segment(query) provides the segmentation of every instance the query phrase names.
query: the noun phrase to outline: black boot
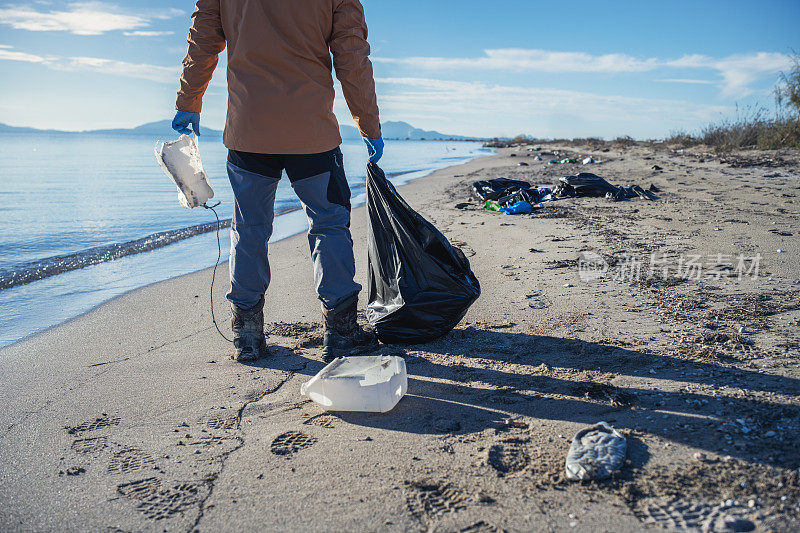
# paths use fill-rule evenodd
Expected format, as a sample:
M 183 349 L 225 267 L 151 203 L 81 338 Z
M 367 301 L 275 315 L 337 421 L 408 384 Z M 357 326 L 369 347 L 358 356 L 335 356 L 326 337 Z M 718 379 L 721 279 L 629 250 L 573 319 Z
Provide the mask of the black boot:
M 323 304 L 322 308 L 324 323 L 324 334 L 322 355 L 325 362 L 330 362 L 339 357 L 356 355 L 377 347 L 378 343 L 377 337 L 370 326 L 361 327 L 357 322 L 357 294 L 332 309 L 327 309 Z
M 255 361 L 268 355 L 264 330 L 264 319 L 263 312 L 264 300 L 263 295 L 259 302 L 253 307 L 249 309 L 242 309 L 235 305 L 231 305 L 233 315 L 232 320 L 233 340 L 235 352 L 231 357 L 238 362 L 244 362 Z

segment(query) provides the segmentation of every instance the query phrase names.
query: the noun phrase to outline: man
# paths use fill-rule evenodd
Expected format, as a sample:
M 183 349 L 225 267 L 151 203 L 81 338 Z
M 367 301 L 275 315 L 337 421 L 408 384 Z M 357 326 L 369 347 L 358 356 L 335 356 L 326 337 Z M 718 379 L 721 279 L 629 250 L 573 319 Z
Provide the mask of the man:
M 358 0 L 198 0 L 193 15 L 172 128 L 189 135 L 189 124 L 198 136 L 202 99 L 222 51 L 227 47 L 228 110 L 223 142 L 229 150 L 227 169 L 235 200 L 231 237 L 230 271 L 231 289 L 227 296 L 231 304 L 235 351 L 233 358 L 240 362 L 257 360 L 267 354 L 263 312 L 264 296 L 271 278 L 266 249 L 272 232 L 276 189 L 284 169 L 310 221 L 308 234 L 317 294 L 322 303 L 324 329 L 323 358 L 327 361 L 368 350 L 378 342 L 373 331 L 357 325 L 356 306 L 361 286 L 354 281 L 355 265 L 350 230 L 350 192 L 343 168 L 338 122 L 332 111 L 334 99 L 332 67 L 340 81 L 347 104 L 368 148 L 370 161 L 377 162 L 384 151 L 363 8 Z

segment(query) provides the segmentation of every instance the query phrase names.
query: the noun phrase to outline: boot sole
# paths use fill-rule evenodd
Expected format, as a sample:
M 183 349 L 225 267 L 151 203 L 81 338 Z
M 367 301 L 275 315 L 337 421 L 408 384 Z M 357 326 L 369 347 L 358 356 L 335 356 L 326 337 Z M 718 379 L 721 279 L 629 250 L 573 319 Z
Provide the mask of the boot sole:
M 268 348 L 265 343 L 260 349 L 258 355 L 254 357 L 237 355 L 235 352 L 229 357 L 236 362 L 242 363 L 251 362 L 257 361 L 265 358 L 270 356 L 271 354 Z

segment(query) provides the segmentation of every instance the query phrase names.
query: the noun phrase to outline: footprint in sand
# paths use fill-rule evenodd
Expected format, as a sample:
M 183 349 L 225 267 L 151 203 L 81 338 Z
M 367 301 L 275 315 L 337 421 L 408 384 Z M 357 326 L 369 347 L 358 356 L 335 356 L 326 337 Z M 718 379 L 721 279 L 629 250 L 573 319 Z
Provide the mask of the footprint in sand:
M 678 499 L 664 502 L 658 501 L 642 506 L 635 511 L 635 515 L 645 523 L 654 524 L 673 531 L 689 531 L 693 530 L 712 531 L 752 531 L 756 528 L 752 522 L 744 517 L 746 510 L 742 507 L 726 507 L 722 505 L 711 505 L 701 502 L 692 502 Z
M 501 474 L 504 474 L 521 471 L 528 465 L 530 460 L 526 448 L 526 440 L 520 439 L 510 439 L 493 445 L 488 449 L 487 460 L 488 464 Z
M 308 425 L 314 425 L 326 428 L 334 428 L 339 418 L 334 415 L 327 413 L 323 413 L 318 415 L 313 416 L 304 421 L 303 424 Z
M 82 436 L 86 433 L 90 434 L 96 431 L 110 428 L 119 425 L 120 421 L 120 417 L 113 417 L 103 412 L 100 417 L 79 424 L 74 426 L 65 426 L 64 428 L 69 435 L 79 436 L 83 437 L 74 439 L 69 448 L 74 452 L 83 455 L 94 454 L 100 452 L 108 446 L 108 435 L 90 436 Z M 70 472 L 85 473 L 85 468 L 81 466 L 74 466 L 66 470 L 67 475 L 77 475 Z
M 291 431 L 282 434 L 275 438 L 271 445 L 271 452 L 276 455 L 290 456 L 301 450 L 309 447 L 318 441 L 316 438 L 297 431 Z
M 147 498 L 157 493 L 161 487 L 161 479 L 154 477 L 143 479 L 121 484 L 117 486 L 117 492 L 122 495 L 131 499 L 142 500 Z
M 461 491 L 443 483 L 426 481 L 420 482 L 414 482 L 406 481 L 406 502 L 409 512 L 420 521 L 426 523 L 445 514 L 454 512 L 465 507 L 466 495 Z
M 124 447 L 114 453 L 106 471 L 110 474 L 125 474 L 143 469 L 155 465 L 155 461 L 150 455 L 143 451 L 132 447 Z
M 504 533 L 505 530 L 497 526 L 484 521 L 479 521 L 458 531 L 461 533 Z
M 108 436 L 100 436 L 98 437 L 93 437 L 74 440 L 71 446 L 72 450 L 78 453 L 87 454 L 97 452 L 107 447 L 108 443 Z
M 141 502 L 135 507 L 150 519 L 155 520 L 169 519 L 177 515 L 181 515 L 190 508 L 198 505 L 208 496 L 209 486 L 208 482 L 181 482 L 155 491 L 148 495 L 138 498 Z
M 225 430 L 234 429 L 237 427 L 238 419 L 236 415 L 229 416 L 210 415 L 202 420 L 206 427 L 210 429 L 220 429 Z
M 104 413 L 102 416 L 90 421 L 84 422 L 76 426 L 66 426 L 67 433 L 73 435 L 97 430 L 119 425 L 121 419 L 118 417 L 111 417 Z

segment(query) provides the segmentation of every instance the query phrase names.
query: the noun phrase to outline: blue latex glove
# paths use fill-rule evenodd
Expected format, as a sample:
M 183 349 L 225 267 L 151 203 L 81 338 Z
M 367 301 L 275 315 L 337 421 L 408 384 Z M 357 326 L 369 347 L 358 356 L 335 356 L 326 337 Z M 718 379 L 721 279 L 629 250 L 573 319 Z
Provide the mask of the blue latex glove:
M 381 158 L 383 154 L 384 148 L 384 142 L 382 138 L 373 139 L 363 138 L 364 141 L 367 146 L 369 157 L 369 161 L 373 163 L 377 163 Z
M 179 133 L 183 134 L 190 135 L 192 131 L 187 127 L 191 124 L 194 133 L 199 136 L 200 132 L 199 124 L 200 120 L 200 113 L 182 111 L 178 110 L 172 122 L 172 128 Z

